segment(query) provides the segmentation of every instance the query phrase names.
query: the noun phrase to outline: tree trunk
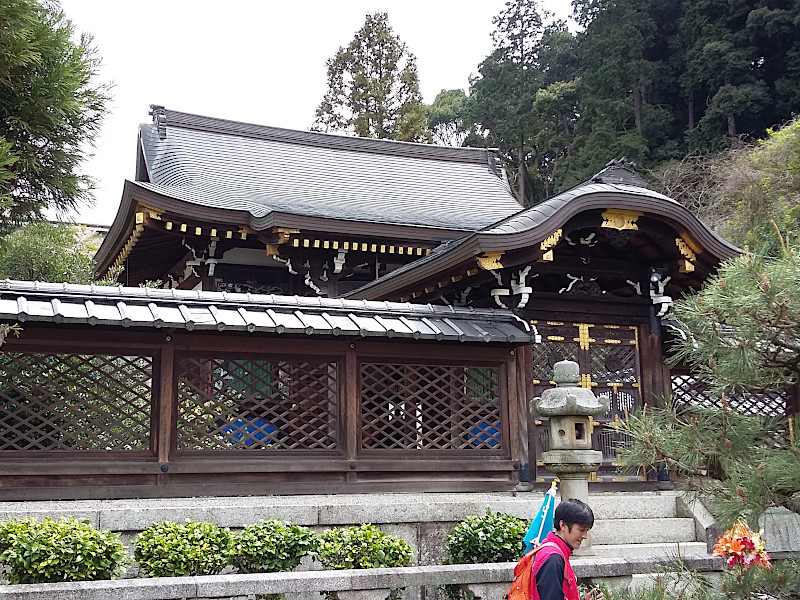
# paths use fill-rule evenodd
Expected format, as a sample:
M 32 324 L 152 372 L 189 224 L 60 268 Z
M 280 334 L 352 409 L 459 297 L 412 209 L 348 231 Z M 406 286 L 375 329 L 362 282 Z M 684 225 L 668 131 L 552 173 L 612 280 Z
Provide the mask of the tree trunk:
M 636 87 L 633 92 L 634 114 L 636 130 L 640 136 L 643 136 L 642 109 L 643 95 L 641 88 Z
M 522 206 L 526 206 L 525 187 L 525 181 L 526 177 L 525 166 L 525 160 L 523 140 L 522 134 L 519 135 L 519 140 L 517 164 L 518 174 L 518 200 Z
M 728 133 L 731 137 L 736 135 L 736 128 L 735 117 L 733 113 L 729 113 L 727 116 Z M 732 85 L 730 77 L 726 77 L 725 81 L 725 85 L 729 86 Z
M 728 131 L 729 135 L 734 136 L 736 135 L 736 127 L 735 118 L 733 114 L 729 114 L 727 118 L 728 127 Z

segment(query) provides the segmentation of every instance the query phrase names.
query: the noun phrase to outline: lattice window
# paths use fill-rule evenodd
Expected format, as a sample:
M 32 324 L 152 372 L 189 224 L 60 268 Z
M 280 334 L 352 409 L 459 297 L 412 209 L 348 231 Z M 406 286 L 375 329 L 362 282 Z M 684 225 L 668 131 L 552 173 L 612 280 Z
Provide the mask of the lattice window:
M 1 353 L 0 358 L 0 450 L 15 451 L 130 451 L 150 450 L 152 357 L 69 354 Z
M 338 408 L 337 367 L 335 362 L 235 359 L 183 357 L 178 362 L 178 404 L 179 408 L 177 442 L 179 450 L 335 449 L 338 441 Z
M 596 344 L 591 347 L 591 374 L 594 381 L 608 381 L 626 383 L 634 383 L 638 381 L 636 365 L 638 357 L 636 347 L 632 345 Z
M 579 362 L 579 346 L 575 343 L 570 343 L 546 341 L 541 343 L 532 345 L 532 361 L 534 373 L 533 374 L 534 378 L 543 382 L 551 381 L 553 377 L 553 367 L 557 361 L 569 360 Z
M 625 435 L 607 427 L 603 427 L 599 432 L 597 437 L 599 448 L 603 455 L 604 460 L 615 460 L 616 458 L 618 449 L 626 443 L 630 441 L 630 436 Z
M 461 449 L 468 450 L 502 450 L 499 368 L 489 367 L 442 366 L 398 364 L 363 363 L 361 369 L 361 413 L 362 449 L 444 450 Z
M 544 427 L 539 429 L 538 438 L 539 445 L 538 447 L 541 452 L 549 451 L 550 447 L 550 442 L 549 429 L 546 427 Z
M 742 414 L 780 417 L 786 415 L 789 398 L 788 392 L 770 391 L 754 392 L 744 392 L 726 395 L 726 401 L 729 408 Z M 672 394 L 677 406 L 709 408 L 723 408 L 719 397 L 710 393 L 705 383 L 690 374 L 672 373 Z

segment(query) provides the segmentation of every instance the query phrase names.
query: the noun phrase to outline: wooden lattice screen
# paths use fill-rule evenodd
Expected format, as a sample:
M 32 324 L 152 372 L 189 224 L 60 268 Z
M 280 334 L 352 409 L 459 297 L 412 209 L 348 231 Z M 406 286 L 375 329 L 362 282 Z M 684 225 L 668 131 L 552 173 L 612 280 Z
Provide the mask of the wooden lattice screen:
M 124 356 L 76 354 L 16 353 L 0 353 L 0 451 L 135 451 L 148 450 L 150 446 L 152 362 L 151 356 Z
M 745 392 L 726 395 L 727 407 L 744 415 L 757 415 L 769 417 L 779 417 L 787 414 L 787 409 L 790 399 L 790 392 L 769 391 Z M 672 383 L 672 395 L 677 406 L 709 408 L 722 408 L 722 402 L 720 396 L 710 393 L 706 385 L 692 374 L 688 373 L 673 372 L 671 379 Z
M 603 453 L 603 462 L 599 474 L 617 479 L 617 447 L 627 439 L 608 424 L 622 418 L 642 405 L 640 381 L 639 348 L 636 326 L 605 324 L 535 321 L 536 326 L 542 337 L 542 342 L 532 345 L 532 368 L 534 383 L 534 396 L 539 396 L 547 389 L 552 387 L 553 367 L 557 361 L 570 360 L 578 363 L 581 375 L 580 385 L 591 390 L 597 397 L 609 399 L 609 409 L 605 414 L 593 417 L 593 447 Z M 534 439 L 538 455 L 549 449 L 549 432 L 544 419 L 535 419 Z
M 309 360 L 268 360 L 249 358 L 237 359 L 185 356 L 178 361 L 178 403 L 177 446 L 179 450 L 239 450 L 336 449 L 338 441 L 338 413 L 337 362 Z
M 501 431 L 500 370 L 494 367 L 453 366 L 364 362 L 361 367 L 361 448 L 366 449 L 440 450 L 501 450 L 503 446 Z
M 528 456 L 523 442 L 528 422 L 520 419 L 529 355 L 526 348 L 477 344 L 422 344 L 414 340 L 339 340 L 334 336 L 273 338 L 233 334 L 94 330 L 66 339 L 61 329 L 27 326 L 22 337 L 6 342 L 0 354 L 0 500 L 177 496 L 181 495 L 346 493 L 354 491 L 497 491 L 514 489 Z

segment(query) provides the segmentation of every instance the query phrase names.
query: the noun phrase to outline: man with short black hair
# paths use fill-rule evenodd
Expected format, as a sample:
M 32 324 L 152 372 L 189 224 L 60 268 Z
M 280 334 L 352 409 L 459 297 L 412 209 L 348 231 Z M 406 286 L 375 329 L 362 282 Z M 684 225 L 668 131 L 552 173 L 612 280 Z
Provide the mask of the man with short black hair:
M 580 600 L 577 585 L 577 579 L 571 566 L 569 559 L 573 551 L 578 549 L 587 536 L 594 523 L 594 516 L 590 507 L 579 499 L 570 498 L 560 502 L 556 508 L 554 518 L 554 532 L 549 533 L 534 556 L 534 560 L 532 564 L 530 596 L 532 600 Z M 587 594 L 586 600 L 597 600 L 593 591 Z

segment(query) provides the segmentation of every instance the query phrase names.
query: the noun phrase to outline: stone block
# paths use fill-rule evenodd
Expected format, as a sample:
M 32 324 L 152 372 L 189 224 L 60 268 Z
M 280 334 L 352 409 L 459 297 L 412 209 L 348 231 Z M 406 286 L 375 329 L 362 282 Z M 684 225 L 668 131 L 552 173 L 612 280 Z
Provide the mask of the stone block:
M 649 557 L 703 556 L 707 554 L 706 542 L 678 542 L 674 543 L 649 543 L 592 545 L 593 556 L 604 557 Z
M 660 519 L 636 519 L 628 520 L 622 519 L 596 520 L 592 532 L 593 544 L 628 544 L 660 542 L 688 542 L 695 541 L 695 527 L 693 519 L 683 518 L 664 518 Z
M 417 564 L 424 566 L 431 565 L 442 564 L 447 554 L 445 547 L 447 537 L 458 523 L 452 522 L 441 522 L 439 523 L 421 523 L 419 527 L 419 538 L 420 542 L 417 560 Z
M 91 582 L 76 582 L 7 586 L 0 586 L 0 597 L 4 600 L 32 600 L 45 598 L 52 600 L 167 600 L 197 597 L 194 578 L 188 577 L 173 578 L 99 581 Z
M 677 516 L 684 517 L 691 517 L 691 514 L 677 514 L 677 492 L 655 491 L 642 493 L 611 493 L 590 494 L 589 503 L 594 513 L 596 520 L 606 519 L 673 518 Z
M 166 521 L 181 522 L 188 519 L 201 522 L 210 522 L 222 527 L 240 528 L 267 519 L 277 518 L 287 522 L 299 524 L 315 524 L 318 519 L 318 510 L 312 506 L 281 506 L 277 508 L 267 504 L 239 503 L 235 501 L 227 504 L 204 502 L 186 502 L 182 505 L 165 505 L 148 503 L 137 506 L 109 506 L 101 509 L 99 515 L 100 527 L 116 530 L 142 530 L 154 522 Z
M 461 588 L 471 597 L 475 600 L 495 600 L 503 597 L 510 587 L 510 583 L 502 582 L 504 583 L 475 583 L 462 585 Z
M 771 553 L 800 552 L 800 515 L 783 508 L 775 508 L 770 510 L 761 518 L 760 525 L 764 531 L 764 538 L 766 545 L 766 550 Z

